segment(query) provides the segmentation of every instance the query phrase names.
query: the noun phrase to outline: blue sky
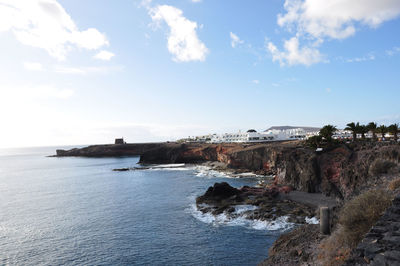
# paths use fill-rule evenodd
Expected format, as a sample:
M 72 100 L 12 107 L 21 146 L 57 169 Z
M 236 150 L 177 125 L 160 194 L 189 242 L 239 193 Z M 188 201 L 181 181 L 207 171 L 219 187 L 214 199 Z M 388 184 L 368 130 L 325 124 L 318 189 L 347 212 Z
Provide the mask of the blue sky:
M 0 135 L 0 147 L 77 144 L 108 143 L 115 137 L 123 136 L 130 142 L 170 140 L 191 135 L 253 129 L 262 130 L 274 125 L 295 125 L 318 126 L 330 123 L 340 127 L 351 121 L 387 123 L 399 122 L 400 46 L 400 0 L 329 0 L 325 1 L 309 0 L 264 1 L 214 0 L 137 1 L 73 0 L 0 0 L 0 115 L 3 126 Z

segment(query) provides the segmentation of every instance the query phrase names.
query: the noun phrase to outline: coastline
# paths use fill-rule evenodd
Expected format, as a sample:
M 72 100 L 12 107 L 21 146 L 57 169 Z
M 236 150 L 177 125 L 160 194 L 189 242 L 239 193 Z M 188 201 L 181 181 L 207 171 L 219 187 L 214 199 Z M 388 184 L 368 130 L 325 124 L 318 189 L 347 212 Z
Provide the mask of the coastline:
M 389 182 L 396 177 L 397 171 L 379 168 L 380 162 L 392 162 L 393 167 L 397 167 L 400 160 L 400 146 L 392 143 L 342 143 L 319 152 L 306 146 L 300 142 L 288 143 L 239 144 L 206 144 L 190 143 L 186 144 L 170 143 L 160 143 L 155 146 L 138 149 L 140 144 L 136 144 L 135 152 L 140 156 L 141 165 L 160 164 L 186 164 L 201 165 L 214 171 L 237 177 L 244 176 L 263 177 L 265 184 L 260 184 L 260 188 L 247 188 L 231 198 L 208 202 L 215 206 L 199 206 L 203 203 L 198 201 L 198 210 L 203 213 L 209 213 L 215 216 L 222 214 L 234 217 L 236 209 L 244 200 L 236 200 L 237 195 L 246 195 L 244 202 L 251 206 L 257 206 L 257 210 L 245 210 L 246 217 L 255 220 L 263 220 L 285 216 L 285 211 L 295 217 L 292 211 L 288 211 L 287 206 L 297 205 L 291 209 L 299 209 L 304 213 L 310 214 L 310 208 L 314 214 L 319 206 L 328 206 L 332 212 L 331 221 L 332 229 L 336 228 L 339 208 L 354 197 L 371 188 L 387 188 Z M 293 231 L 282 234 L 270 251 L 270 256 L 261 265 L 270 265 L 276 263 L 303 263 L 312 262 L 316 259 L 315 254 L 310 252 L 317 247 L 326 236 L 322 236 L 319 232 L 318 226 L 307 225 L 304 214 L 302 220 L 297 218 L 290 220 L 296 224 L 304 224 Z M 111 156 L 116 153 L 120 156 L 129 156 L 133 153 L 128 143 L 123 149 L 117 145 L 92 146 L 83 152 L 78 149 L 62 152 L 61 156 L 79 156 L 96 157 Z M 298 244 L 292 247 L 297 250 L 297 254 L 288 254 L 283 247 L 294 241 Z M 279 202 L 283 202 L 286 206 L 276 213 L 271 215 L 268 210 L 275 209 Z M 303 232 L 307 232 L 311 237 L 306 236 Z M 276 192 L 276 196 L 270 196 Z

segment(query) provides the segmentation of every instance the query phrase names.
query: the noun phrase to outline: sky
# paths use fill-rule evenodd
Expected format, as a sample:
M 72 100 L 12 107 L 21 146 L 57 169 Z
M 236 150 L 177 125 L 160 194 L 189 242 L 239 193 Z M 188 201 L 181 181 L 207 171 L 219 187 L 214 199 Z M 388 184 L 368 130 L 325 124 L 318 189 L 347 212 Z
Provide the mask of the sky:
M 130 0 L 0 0 L 0 148 L 11 147 L 112 143 L 115 137 L 124 137 L 127 142 L 143 142 L 173 140 L 189 136 L 253 129 L 264 130 L 271 126 L 285 125 L 302 126 L 322 126 L 329 123 L 341 128 L 350 122 L 400 123 L 400 18 L 400 0 L 250 0 Z

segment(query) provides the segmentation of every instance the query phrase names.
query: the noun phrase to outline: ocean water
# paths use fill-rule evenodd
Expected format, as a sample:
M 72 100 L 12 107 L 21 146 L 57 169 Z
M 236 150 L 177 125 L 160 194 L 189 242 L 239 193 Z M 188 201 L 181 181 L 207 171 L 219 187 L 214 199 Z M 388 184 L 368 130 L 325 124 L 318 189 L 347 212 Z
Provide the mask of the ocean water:
M 136 166 L 139 157 L 119 158 L 50 158 L 45 156 L 55 154 L 55 148 L 22 149 L 0 150 L 0 264 L 17 265 L 255 265 L 267 257 L 267 252 L 272 243 L 287 226 L 283 217 L 282 223 L 272 223 L 248 220 L 241 218 L 230 220 L 226 217 L 215 217 L 199 213 L 194 206 L 195 197 L 204 193 L 207 188 L 217 182 L 228 181 L 232 186 L 253 185 L 258 181 L 254 178 L 231 178 L 203 168 L 194 167 L 157 169 L 123 172 L 113 172 L 111 169 Z M 237 210 L 239 214 L 252 206 L 240 206 Z

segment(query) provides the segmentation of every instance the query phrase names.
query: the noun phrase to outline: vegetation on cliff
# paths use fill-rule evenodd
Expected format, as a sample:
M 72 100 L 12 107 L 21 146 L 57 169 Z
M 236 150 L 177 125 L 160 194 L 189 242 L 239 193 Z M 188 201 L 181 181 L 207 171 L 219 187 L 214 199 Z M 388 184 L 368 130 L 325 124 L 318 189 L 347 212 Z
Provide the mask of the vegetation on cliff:
M 349 258 L 351 251 L 355 248 L 365 235 L 382 215 L 385 210 L 390 206 L 394 195 L 384 190 L 370 190 L 345 203 L 339 214 L 339 223 L 336 230 L 332 233 L 333 234 L 322 242 L 319 247 L 318 262 L 323 265 L 341 265 Z

